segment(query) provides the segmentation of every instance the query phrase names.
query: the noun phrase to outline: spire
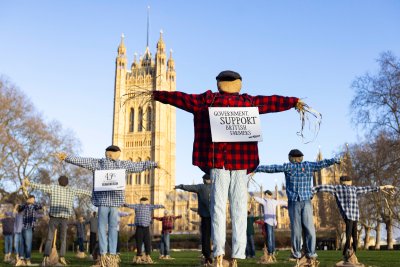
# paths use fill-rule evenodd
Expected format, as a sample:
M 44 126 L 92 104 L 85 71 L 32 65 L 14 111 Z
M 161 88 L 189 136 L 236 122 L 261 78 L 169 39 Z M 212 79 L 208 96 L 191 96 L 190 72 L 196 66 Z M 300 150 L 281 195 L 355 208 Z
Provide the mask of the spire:
M 121 39 L 120 43 L 118 47 L 118 55 L 125 55 L 126 51 L 126 49 L 124 43 L 124 37 L 125 37 L 123 33 L 121 35 Z
M 321 150 L 321 146 L 319 146 L 317 154 L 317 156 L 316 160 L 319 161 L 323 160 L 323 156 Z

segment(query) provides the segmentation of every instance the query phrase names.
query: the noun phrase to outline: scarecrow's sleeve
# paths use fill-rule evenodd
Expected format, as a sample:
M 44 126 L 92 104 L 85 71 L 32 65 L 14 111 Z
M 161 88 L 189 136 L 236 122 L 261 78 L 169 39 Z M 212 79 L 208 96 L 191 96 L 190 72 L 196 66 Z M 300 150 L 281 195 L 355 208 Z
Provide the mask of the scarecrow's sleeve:
M 153 91 L 153 96 L 154 100 L 161 102 L 165 104 L 169 104 L 176 107 L 184 110 L 188 112 L 193 113 L 199 108 L 199 106 L 203 101 L 203 96 L 198 94 L 189 94 L 177 91 Z
M 285 172 L 286 170 L 285 165 L 259 165 L 254 172 L 258 172 L 273 173 Z
M 52 187 L 51 185 L 47 185 L 41 184 L 30 182 L 30 187 L 33 189 L 37 189 L 49 194 L 52 194 Z
M 280 205 L 286 205 L 289 203 L 287 201 L 283 200 L 277 200 L 277 204 Z
M 328 185 L 324 184 L 322 185 L 314 186 L 312 189 L 312 193 L 313 195 L 319 192 L 325 192 L 333 194 L 335 194 L 336 190 L 336 189 L 335 185 Z
M 139 209 L 140 204 L 124 204 L 124 208 L 125 207 L 136 210 L 138 207 Z
M 160 209 L 165 208 L 164 205 L 157 204 L 155 205 L 150 205 L 150 207 L 152 210 L 156 209 Z
M 259 203 L 264 205 L 265 204 L 266 204 L 264 199 L 260 197 L 254 196 L 253 195 L 254 200 Z
M 291 109 L 292 108 L 296 105 L 299 99 L 295 97 L 287 97 L 275 95 L 271 95 L 273 96 L 254 96 L 253 99 L 253 105 L 258 107 L 259 109 L 259 113 L 261 114 L 275 112 L 279 112 Z
M 324 168 L 326 168 L 338 162 L 338 159 L 334 158 L 330 159 L 326 159 L 316 162 L 308 162 L 309 168 L 310 166 L 311 171 L 318 171 Z
M 182 217 L 182 215 L 177 215 L 179 216 L 174 216 L 174 220 L 179 219 L 183 218 Z
M 190 192 L 198 193 L 200 188 L 199 187 L 198 185 L 179 185 L 179 189 Z
M 75 194 L 77 195 L 81 195 L 90 197 L 92 196 L 92 192 L 87 190 L 79 189 L 75 189 Z
M 154 220 L 162 221 L 164 219 L 161 217 L 153 217 Z
M 123 163 L 124 167 L 128 173 L 136 173 L 144 171 L 151 168 L 157 167 L 157 163 L 152 161 L 144 161 L 138 162 L 126 161 L 121 162 Z
M 361 187 L 356 187 L 356 191 L 357 195 L 366 193 L 371 192 L 377 192 L 381 189 L 379 187 L 373 186 L 365 186 Z
M 86 169 L 94 171 L 100 168 L 100 164 L 99 163 L 100 159 L 90 158 L 77 157 L 71 156 L 67 156 L 64 161 L 74 165 L 85 168 Z

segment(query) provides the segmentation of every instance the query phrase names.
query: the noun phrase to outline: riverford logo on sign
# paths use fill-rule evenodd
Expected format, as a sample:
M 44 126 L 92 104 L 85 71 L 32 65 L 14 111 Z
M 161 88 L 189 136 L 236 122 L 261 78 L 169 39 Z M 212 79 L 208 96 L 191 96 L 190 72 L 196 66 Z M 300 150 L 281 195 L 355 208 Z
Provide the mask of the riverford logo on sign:
M 262 137 L 260 119 L 258 107 L 209 107 L 210 124 L 213 142 L 257 142 L 262 141 Z
M 94 191 L 108 191 L 125 190 L 125 184 L 126 170 L 124 169 L 118 169 L 116 170 L 96 170 L 94 176 Z

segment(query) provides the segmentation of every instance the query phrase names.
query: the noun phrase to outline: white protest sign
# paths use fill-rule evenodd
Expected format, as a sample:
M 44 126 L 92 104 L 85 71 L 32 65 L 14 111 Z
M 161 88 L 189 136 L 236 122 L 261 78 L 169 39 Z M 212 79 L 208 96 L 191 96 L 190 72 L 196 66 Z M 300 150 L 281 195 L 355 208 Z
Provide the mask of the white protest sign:
M 124 169 L 117 169 L 115 170 L 96 170 L 94 176 L 94 191 L 108 191 L 125 190 L 126 178 L 126 170 Z
M 261 127 L 258 107 L 209 107 L 210 124 L 211 128 L 212 140 L 214 142 L 255 142 L 262 141 Z

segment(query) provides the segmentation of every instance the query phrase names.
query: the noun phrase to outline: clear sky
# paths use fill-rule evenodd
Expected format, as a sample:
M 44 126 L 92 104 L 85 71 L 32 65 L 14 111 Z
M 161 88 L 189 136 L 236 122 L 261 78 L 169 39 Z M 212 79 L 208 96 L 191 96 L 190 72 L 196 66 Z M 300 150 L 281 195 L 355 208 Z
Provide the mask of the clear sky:
M 184 1 L 8 1 L 0 0 L 0 73 L 6 75 L 28 95 L 47 120 L 57 119 L 65 128 L 72 129 L 83 145 L 82 156 L 102 157 L 106 146 L 111 143 L 115 60 L 121 33 L 125 33 L 125 41 L 130 66 L 135 52 L 143 54 L 146 44 L 146 20 L 147 6 L 151 6 L 150 17 L 150 48 L 154 55 L 160 29 L 164 31 L 163 37 L 168 49 L 173 48 L 177 74 L 177 90 L 193 93 L 201 93 L 208 89 L 216 91 L 215 76 L 222 70 L 231 69 L 239 72 L 243 78 L 243 92 L 253 95 L 267 95 L 276 94 L 304 98 L 309 105 L 323 114 L 321 129 L 317 139 L 312 143 L 304 144 L 296 134 L 300 127 L 299 116 L 295 110 L 261 116 L 264 142 L 259 143 L 260 157 L 262 164 L 281 163 L 287 161 L 288 150 L 298 148 L 304 152 L 306 160 L 314 160 L 320 145 L 324 157 L 331 157 L 343 144 L 362 140 L 363 132 L 351 126 L 349 105 L 353 95 L 350 86 L 354 77 L 377 69 L 376 59 L 382 51 L 391 50 L 400 57 L 400 1 Z M 199 182 L 202 175 L 198 168 L 191 165 L 191 157 L 193 137 L 192 114 L 177 110 L 177 183 Z M 266 188 L 272 188 L 275 183 L 281 184 L 284 175 L 265 175 L 257 174 L 254 178 Z

